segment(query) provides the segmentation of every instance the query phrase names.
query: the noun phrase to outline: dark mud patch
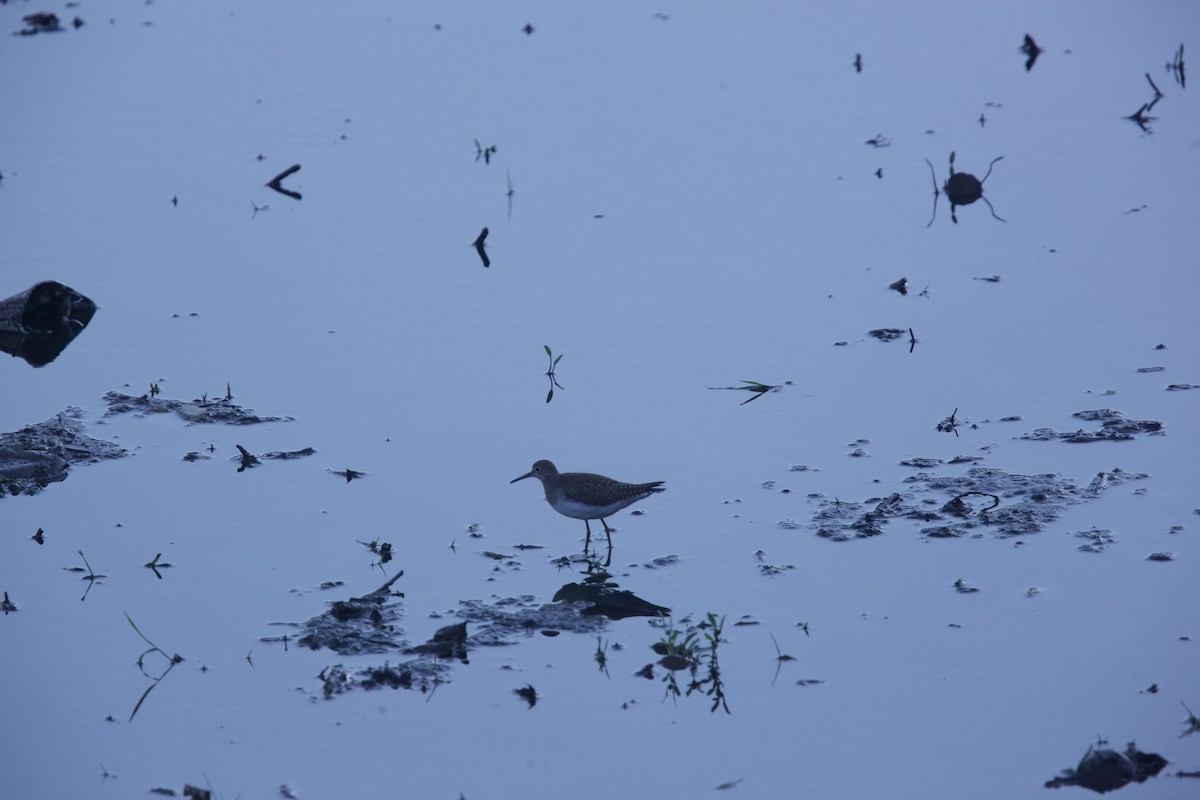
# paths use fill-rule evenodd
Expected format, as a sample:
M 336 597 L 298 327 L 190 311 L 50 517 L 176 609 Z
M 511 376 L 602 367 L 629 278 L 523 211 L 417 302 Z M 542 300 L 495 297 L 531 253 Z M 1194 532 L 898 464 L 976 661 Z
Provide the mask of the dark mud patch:
M 87 326 L 95 314 L 96 306 L 93 301 L 69 287 L 54 281 L 48 281 L 37 284 L 26 291 L 0 301 L 0 351 L 22 358 L 35 367 L 41 367 L 53 361 Z
M 1126 419 L 1121 412 L 1109 409 L 1078 411 L 1071 416 L 1089 422 L 1101 422 L 1100 430 L 1086 430 L 1082 428 L 1071 432 L 1059 432 L 1049 428 L 1040 428 L 1017 437 L 1022 440 L 1043 441 L 1062 441 L 1072 443 L 1086 443 L 1100 441 L 1130 441 L 1143 434 L 1154 435 L 1165 435 L 1163 423 L 1156 421 Z
M 881 328 L 867 331 L 868 335 L 881 341 L 886 342 L 899 340 L 908 334 L 908 330 L 899 328 Z
M 584 604 L 578 611 L 584 617 L 602 617 L 612 620 L 618 620 L 633 616 L 657 617 L 670 614 L 670 609 L 650 603 L 628 591 L 615 588 L 615 584 L 606 583 L 602 585 L 584 582 L 565 584 L 553 597 L 553 602 L 565 601 L 572 604 Z
M 304 623 L 298 643 L 313 650 L 329 649 L 341 655 L 379 654 L 408 647 L 410 643 L 404 639 L 399 623 L 403 615 L 400 601 L 404 594 L 391 592 L 391 585 L 403 575 L 402 571 L 380 587 L 367 595 L 332 602 L 328 610 Z
M 238 405 L 228 398 L 214 399 L 203 398 L 188 402 L 148 395 L 132 396 L 116 392 L 109 392 L 103 396 L 108 408 L 104 416 L 112 416 L 125 413 L 140 415 L 164 413 L 174 413 L 190 423 L 256 424 L 269 422 L 292 421 L 293 417 L 265 416 L 256 415 L 252 410 Z
M 239 463 L 238 473 L 243 472 L 247 469 L 260 465 L 264 459 L 271 460 L 292 460 L 315 455 L 317 451 L 312 446 L 293 451 L 271 451 L 256 455 L 251 453 L 240 445 L 235 445 L 240 455 L 234 456 L 231 460 Z M 184 460 L 194 460 L 188 457 L 194 454 L 184 455 Z
M 299 626 L 302 630 L 297 643 L 314 650 L 325 648 L 345 656 L 395 653 L 399 661 L 349 670 L 339 663 L 326 668 L 319 677 L 325 699 L 354 689 L 399 688 L 427 690 L 439 683 L 446 683 L 452 661 L 469 664 L 469 654 L 477 647 L 511 646 L 536 634 L 551 636 L 564 632 L 595 634 L 605 630 L 609 620 L 632 616 L 658 616 L 670 610 L 645 601 L 607 581 L 566 585 L 558 591 L 553 603 L 544 604 L 531 595 L 464 601 L 450 614 L 460 621 L 438 628 L 425 643 L 413 645 L 402 626 L 404 595 L 390 589 L 401 573 L 370 594 L 331 603 L 329 609 Z
M 1134 782 L 1141 783 L 1159 774 L 1169 762 L 1158 754 L 1141 752 L 1132 741 L 1122 753 L 1103 746 L 1090 747 L 1076 767 L 1064 770 L 1062 775 L 1044 783 L 1045 788 L 1059 788 L 1063 786 L 1079 786 L 1100 793 L 1116 790 Z
M 66 480 L 71 465 L 89 463 L 126 456 L 126 450 L 112 443 L 87 436 L 83 433 L 82 410 L 72 407 L 41 423 L 25 427 L 15 432 L 0 434 L 0 495 L 35 494 L 51 483 Z
M 1022 475 L 991 468 L 975 467 L 962 476 L 937 476 L 923 472 L 906 479 L 907 489 L 884 498 L 872 498 L 862 503 L 822 500 L 810 524 L 819 536 L 837 541 L 880 535 L 891 521 L 905 519 L 924 525 L 920 530 L 921 535 L 932 538 L 952 538 L 989 532 L 998 537 L 1006 538 L 1039 532 L 1060 516 L 1067 507 L 1094 499 L 1109 487 L 1130 480 L 1145 479 L 1148 475 L 1128 473 L 1120 469 L 1099 473 L 1086 487 L 1054 474 Z

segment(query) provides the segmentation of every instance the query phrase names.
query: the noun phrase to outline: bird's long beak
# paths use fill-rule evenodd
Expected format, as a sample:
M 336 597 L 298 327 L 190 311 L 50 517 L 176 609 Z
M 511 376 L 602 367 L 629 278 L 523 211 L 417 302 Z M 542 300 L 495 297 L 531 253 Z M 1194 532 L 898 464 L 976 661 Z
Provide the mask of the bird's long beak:
M 531 471 L 523 475 L 510 481 L 510 484 L 517 482 L 526 478 L 533 477 L 534 473 Z

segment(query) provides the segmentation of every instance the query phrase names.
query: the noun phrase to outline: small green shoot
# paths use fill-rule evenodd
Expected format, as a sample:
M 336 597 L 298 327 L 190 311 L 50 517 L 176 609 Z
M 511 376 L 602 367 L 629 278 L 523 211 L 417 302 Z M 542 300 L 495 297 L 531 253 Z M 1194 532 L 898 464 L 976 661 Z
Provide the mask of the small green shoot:
M 556 358 L 554 357 L 551 349 L 548 345 L 544 345 L 545 352 L 550 360 L 547 375 L 552 375 L 558 362 L 562 358 L 563 354 L 561 354 Z
M 694 692 L 701 692 L 712 699 L 711 713 L 721 707 L 727 714 L 731 713 L 725 698 L 718 657 L 718 649 L 721 642 L 725 617 L 717 618 L 715 613 L 709 612 L 705 620 L 697 624 L 688 623 L 682 630 L 664 618 L 658 623 L 664 630 L 662 638 L 651 646 L 655 653 L 662 657 L 658 663 L 668 672 L 663 681 L 666 685 L 666 696 L 671 696 L 677 700 L 680 696 L 689 696 Z M 685 670 L 690 673 L 691 678 L 685 693 L 679 686 L 677 674 Z M 702 666 L 706 672 L 703 678 L 699 677 Z
M 553 354 L 551 349 L 548 345 L 544 345 L 544 349 L 548 357 L 549 365 L 546 374 L 550 381 L 550 388 L 545 402 L 548 403 L 552 400 L 555 388 L 566 390 L 556 381 L 555 370 L 557 365 L 563 356 L 563 354 L 559 354 L 556 358 Z
M 82 579 L 88 581 L 88 587 L 81 598 L 81 602 L 85 600 L 89 593 L 92 587 L 99 579 L 107 577 L 106 575 L 94 573 L 81 549 L 77 551 L 84 563 L 88 574 L 83 576 Z M 69 571 L 84 572 L 84 568 L 74 567 L 72 568 L 65 568 Z
M 157 383 L 152 382 L 150 386 L 149 394 L 151 398 L 156 397 L 160 393 L 160 389 Z

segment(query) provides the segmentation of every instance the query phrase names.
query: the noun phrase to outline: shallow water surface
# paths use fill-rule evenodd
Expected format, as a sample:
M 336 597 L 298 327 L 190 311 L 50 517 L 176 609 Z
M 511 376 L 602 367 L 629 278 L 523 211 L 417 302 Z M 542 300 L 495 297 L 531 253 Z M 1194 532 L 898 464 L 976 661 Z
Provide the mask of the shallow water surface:
M 56 279 L 99 304 L 90 326 L 49 366 L 1 362 L 0 432 L 81 407 L 88 434 L 127 448 L 127 458 L 78 467 L 37 495 L 0 498 L 0 588 L 18 608 L 0 620 L 2 797 L 125 797 L 157 787 L 210 786 L 221 797 L 299 796 L 590 797 L 732 790 L 752 796 L 1030 797 L 1100 737 L 1165 756 L 1165 773 L 1125 792 L 1147 798 L 1191 797 L 1200 763 L 1181 702 L 1200 711 L 1195 603 L 1197 402 L 1200 360 L 1195 310 L 1200 107 L 1164 66 L 1198 29 L 1191 3 L 844 4 L 825 8 L 699 4 L 655 10 L 636 4 L 257 3 L 236 7 L 128 1 L 59 11 L 82 28 L 8 39 L 0 50 L 0 109 L 0 296 Z M 324 697 L 319 674 L 338 664 L 352 671 L 413 658 L 401 652 L 351 656 L 296 646 L 297 625 L 404 572 L 392 587 L 400 638 L 417 645 L 482 606 L 542 605 L 582 573 L 583 525 L 553 512 L 535 482 L 508 483 L 538 459 L 631 482 L 665 480 L 667 489 L 614 516 L 613 580 L 689 626 L 714 613 L 725 620 L 718 661 L 728 715 L 698 693 L 672 699 L 652 648 L 666 633 L 644 617 L 608 622 L 597 633 L 515 633 L 500 646 L 473 641 L 427 690 L 379 689 Z M 984 524 L 955 539 L 927 535 L 939 523 L 889 516 L 878 535 L 835 542 L 819 535 L 821 513 L 844 504 L 859 516 L 889 499 L 935 511 L 954 494 L 929 487 L 977 467 L 1057 480 L 1084 491 L 1100 474 L 1133 476 L 1054 511 L 1038 531 L 1009 537 Z M 194 422 L 174 413 L 106 415 L 105 392 L 144 393 L 187 402 L 225 397 L 275 421 L 246 425 Z M 1039 441 L 1032 431 L 1099 430 L 1101 409 L 1163 425 L 1125 441 Z M 934 187 L 947 179 L 953 167 L 986 179 L 983 202 L 933 211 Z M 250 453 L 317 451 L 239 471 L 238 445 Z M 1155 97 L 1146 73 L 1162 92 L 1147 133 L 1125 118 Z M 0 31 L 16 31 L 31 5 L 0 5 Z M 1028 72 L 1019 46 L 1028 32 L 1045 50 Z M 143 697 L 167 662 L 138 633 L 181 661 Z M 380 568 L 369 542 L 390 542 L 394 559 Z M 547 404 L 549 346 L 560 386 Z M 749 400 L 742 380 L 780 387 Z M 299 201 L 264 184 L 296 163 L 282 183 Z M 906 331 L 889 343 L 867 334 L 882 327 Z M 487 227 L 485 269 L 471 242 Z M 1000 494 L 1000 512 L 1024 498 Z

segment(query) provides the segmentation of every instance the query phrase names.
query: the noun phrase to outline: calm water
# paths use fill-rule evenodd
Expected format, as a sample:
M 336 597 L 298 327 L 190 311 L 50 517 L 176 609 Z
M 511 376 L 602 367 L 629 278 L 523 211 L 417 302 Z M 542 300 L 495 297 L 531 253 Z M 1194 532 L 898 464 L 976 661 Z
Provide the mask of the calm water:
M 1171 771 L 1200 769 L 1180 701 L 1200 710 L 1195 620 L 1197 391 L 1164 391 L 1167 384 L 1200 384 L 1196 269 L 1200 109 L 1163 66 L 1199 28 L 1194 4 L 854 4 L 820 9 L 704 4 L 656 9 L 639 5 L 254 3 L 251 7 L 124 2 L 76 9 L 82 29 L 6 40 L 0 50 L 0 296 L 55 278 L 102 306 L 88 330 L 51 366 L 0 363 L 0 430 L 12 431 L 75 405 L 131 458 L 79 468 L 40 495 L 0 501 L 0 586 L 21 608 L 0 621 L 1 796 L 113 798 L 207 782 L 223 797 L 301 796 L 546 797 L 712 791 L 731 781 L 743 795 L 885 796 L 1009 798 L 1034 794 L 1099 736 L 1163 754 Z M 384 580 L 361 541 L 392 542 L 409 639 L 420 642 L 451 621 L 460 601 L 528 595 L 544 603 L 573 575 L 551 562 L 581 548 L 579 523 L 553 513 L 531 481 L 508 485 L 538 458 L 631 481 L 665 480 L 668 490 L 615 517 L 614 573 L 621 585 L 683 617 L 727 616 L 721 663 L 731 714 L 711 714 L 705 698 L 665 699 L 663 683 L 636 677 L 662 633 L 636 618 L 608 626 L 608 674 L 597 669 L 593 636 L 528 637 L 508 647 L 477 649 L 433 695 L 387 690 L 320 700 L 320 670 L 382 663 L 261 642 Z M 1022 540 L 928 540 L 902 519 L 874 539 L 832 544 L 809 527 L 821 497 L 858 502 L 906 490 L 904 458 L 963 456 L 1018 474 L 1056 473 L 1080 485 L 1115 467 L 1150 477 L 1118 486 Z M 155 381 L 170 398 L 222 397 L 295 421 L 248 427 L 189 425 L 175 416 L 103 418 L 105 391 L 145 392 Z M 1165 436 L 1083 445 L 1015 440 L 1035 428 L 1088 428 L 1071 414 L 1101 407 L 1165 424 Z M 953 150 L 956 169 L 980 175 L 1002 154 L 984 188 L 1003 224 L 982 203 L 931 213 L 930 159 L 942 183 Z M 185 658 L 129 718 L 148 683 L 135 664 L 145 647 L 123 614 L 158 645 Z M 236 473 L 235 444 L 257 453 L 315 447 L 317 456 Z M 1196 788 L 1165 775 L 1131 791 L 1148 798 L 1188 797 Z M 1110 529 L 1118 541 L 1102 554 L 1079 553 L 1074 532 Z M 1123 118 L 1154 98 L 1145 73 L 1163 90 L 1147 135 Z M 789 385 L 741 407 L 740 380 Z M 546 404 L 546 344 L 562 357 L 554 401 Z M 296 202 L 263 185 L 293 163 Z M 0 31 L 15 31 L 34 6 L 0 6 Z M 911 327 L 920 342 L 877 342 L 866 331 Z M 1029 73 L 1018 47 L 1027 32 L 1046 50 Z M 104 579 L 84 595 L 79 549 Z M 470 244 L 485 225 L 492 268 L 484 269 Z M 969 423 L 955 437 L 934 427 L 954 410 Z M 142 566 L 157 554 L 174 565 L 160 580 Z M 542 698 L 532 710 L 511 692 L 529 683 Z M 212 445 L 213 459 L 189 464 L 181 456 Z M 330 472 L 348 467 L 368 474 L 351 484 Z M 761 563 L 793 568 L 764 578 Z M 475 140 L 497 152 L 477 162 Z M 517 555 L 498 565 L 483 550 Z M 908 296 L 886 289 L 907 276 Z

